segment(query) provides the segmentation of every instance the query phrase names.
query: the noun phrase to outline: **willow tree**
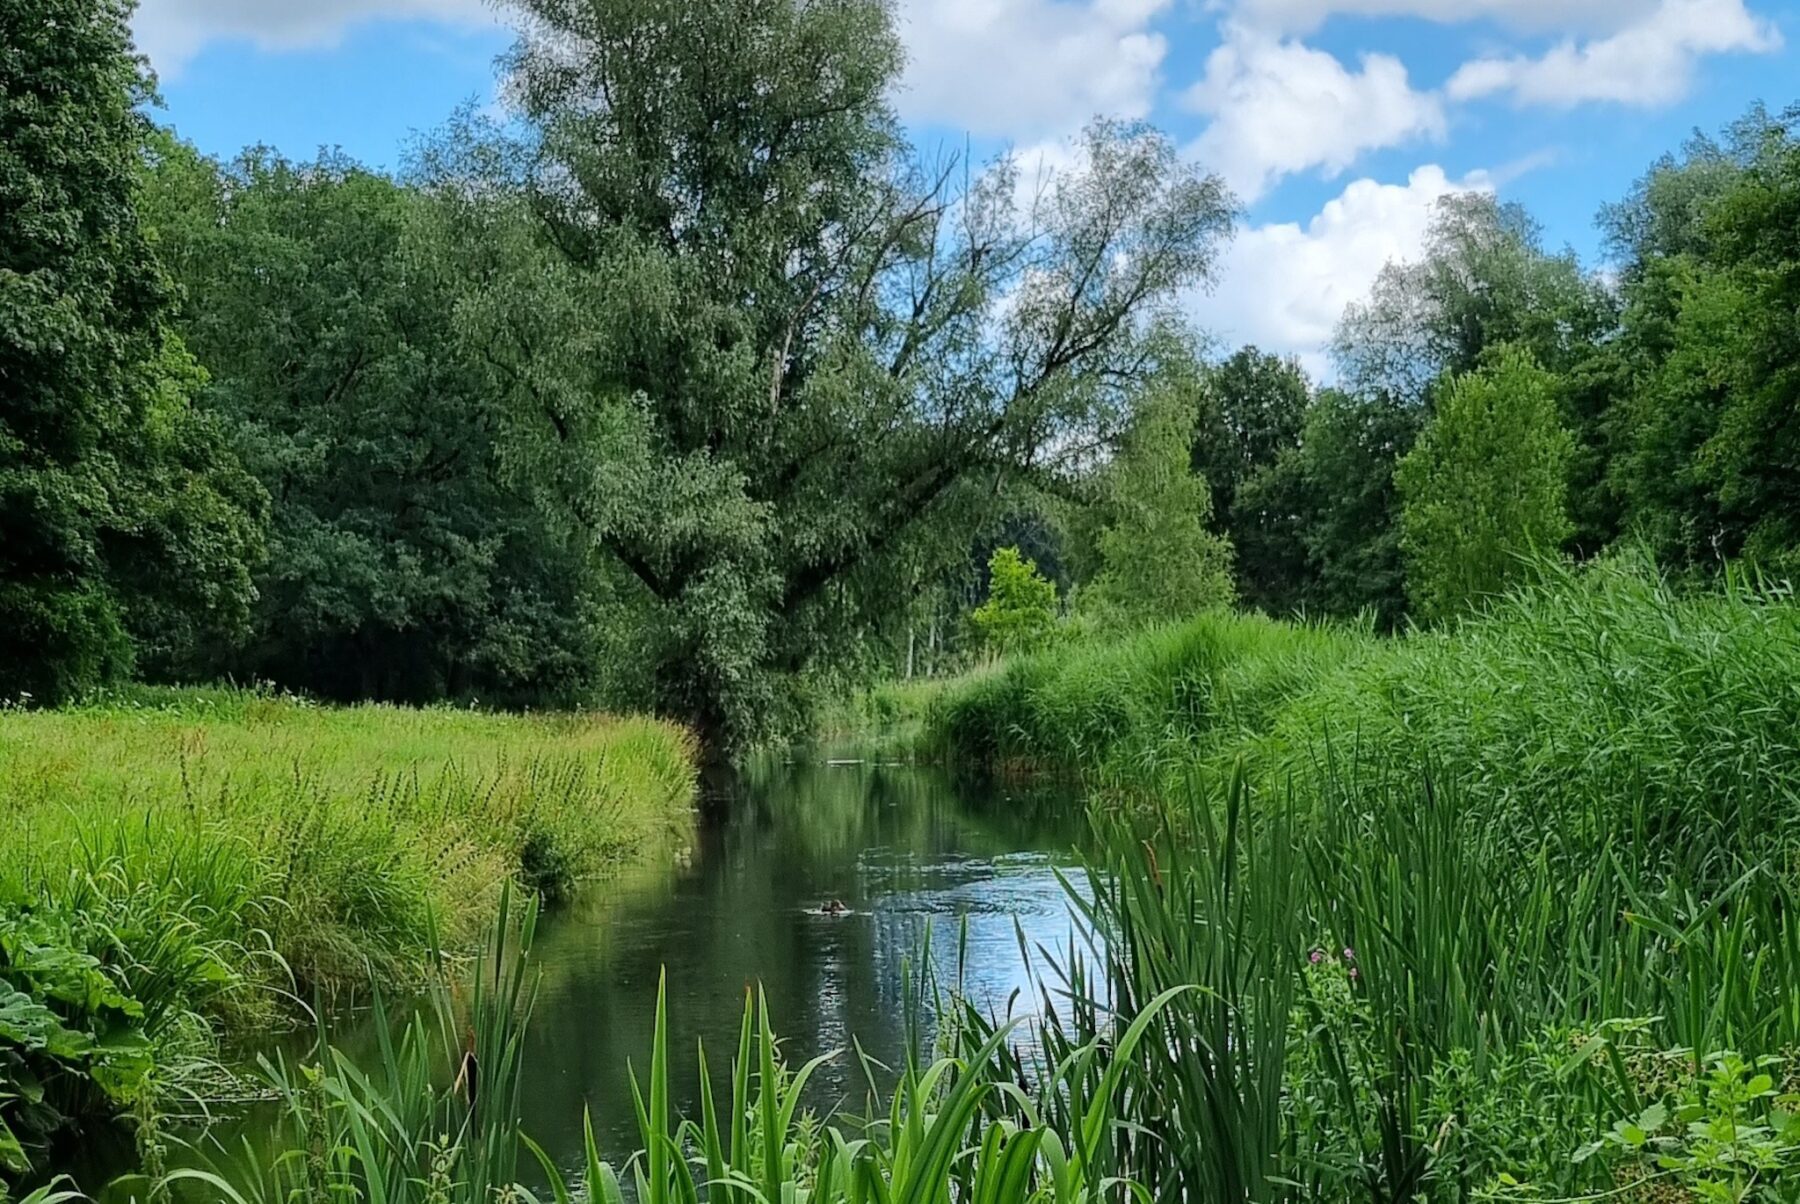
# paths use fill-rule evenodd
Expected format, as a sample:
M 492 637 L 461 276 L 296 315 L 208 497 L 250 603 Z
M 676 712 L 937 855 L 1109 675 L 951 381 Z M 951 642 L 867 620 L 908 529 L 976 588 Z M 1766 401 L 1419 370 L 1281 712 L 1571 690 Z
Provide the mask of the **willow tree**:
M 783 703 L 782 683 L 832 654 L 886 608 L 906 603 L 901 563 L 928 553 L 960 558 L 989 501 L 1026 478 L 1075 471 L 1121 428 L 1139 384 L 1156 366 L 1149 330 L 1180 289 L 1205 280 L 1232 213 L 1222 185 L 1182 164 L 1166 139 L 1141 126 L 1095 122 L 1080 143 L 1082 163 L 1021 204 L 1012 163 L 979 169 L 954 157 L 924 163 L 904 142 L 888 101 L 903 59 L 883 0 L 518 0 L 524 33 L 510 60 L 511 93 L 533 131 L 528 190 L 542 235 L 530 268 L 469 317 L 488 359 L 540 433 L 538 473 L 564 483 L 569 504 L 637 583 L 659 705 L 730 743 L 754 738 Z

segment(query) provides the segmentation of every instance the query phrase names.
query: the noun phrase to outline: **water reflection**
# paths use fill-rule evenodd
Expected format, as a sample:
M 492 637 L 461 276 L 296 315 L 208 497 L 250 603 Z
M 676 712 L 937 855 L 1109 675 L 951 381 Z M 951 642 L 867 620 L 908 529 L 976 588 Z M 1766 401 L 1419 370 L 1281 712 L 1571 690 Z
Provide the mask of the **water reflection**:
M 733 1051 L 746 990 L 760 982 L 792 1061 L 860 1044 L 871 1057 L 894 1064 L 903 1053 L 908 981 L 917 981 L 917 958 L 928 947 L 941 980 L 954 981 L 961 960 L 963 989 L 981 1003 L 1004 1011 L 1009 996 L 1027 987 L 1017 931 L 1033 944 L 1063 945 L 1071 934 L 1067 900 L 1055 868 L 1069 863 L 1082 829 L 1081 808 L 1067 795 L 971 787 L 933 769 L 871 764 L 761 766 L 741 777 L 721 820 L 704 828 L 690 866 L 598 890 L 544 923 L 537 948 L 545 979 L 529 1050 L 525 1127 L 561 1164 L 578 1165 L 583 1106 L 592 1107 L 598 1136 L 616 1158 L 635 1146 L 627 1065 L 646 1065 L 658 974 L 667 969 L 678 1105 L 694 1107 L 695 1041 L 705 1040 L 717 1072 Z M 821 1108 L 860 1094 L 862 1081 L 853 1059 L 845 1056 L 815 1078 Z M 820 907 L 836 899 L 846 905 L 843 914 L 821 914 Z
M 919 981 L 918 958 L 928 951 L 937 976 L 999 1015 L 1015 991 L 1031 996 L 1018 944 L 1065 946 L 1073 929 L 1058 867 L 1069 867 L 1085 827 L 1082 808 L 1071 794 L 959 782 L 936 769 L 857 763 L 760 766 L 733 780 L 728 798 L 715 799 L 687 864 L 649 867 L 596 887 L 541 920 L 536 948 L 542 986 L 526 1052 L 525 1129 L 569 1173 L 580 1168 L 583 1107 L 591 1108 L 604 1156 L 619 1164 L 637 1147 L 628 1066 L 647 1066 L 658 976 L 667 968 L 676 1107 L 695 1114 L 696 1041 L 706 1041 L 716 1075 L 728 1072 L 747 989 L 762 984 L 791 1063 L 830 1051 L 847 1052 L 814 1076 L 812 1105 L 822 1110 L 862 1104 L 864 1084 L 852 1044 L 880 1062 L 897 1065 L 905 1052 L 908 983 Z M 59 1166 L 90 1187 L 131 1168 L 130 1142 L 122 1127 L 109 1143 L 87 1138 Z M 228 1149 L 261 1148 L 273 1111 L 257 1106 L 211 1132 Z M 334 1040 L 360 1061 L 378 1057 L 373 1023 L 365 1016 L 334 1021 Z M 279 1043 L 289 1058 L 309 1056 L 305 1033 Z M 122 1185 L 99 1198 L 124 1202 L 131 1194 Z M 820 914 L 822 903 L 843 902 L 843 914 Z M 930 1034 L 929 1008 L 918 1015 L 922 1032 Z

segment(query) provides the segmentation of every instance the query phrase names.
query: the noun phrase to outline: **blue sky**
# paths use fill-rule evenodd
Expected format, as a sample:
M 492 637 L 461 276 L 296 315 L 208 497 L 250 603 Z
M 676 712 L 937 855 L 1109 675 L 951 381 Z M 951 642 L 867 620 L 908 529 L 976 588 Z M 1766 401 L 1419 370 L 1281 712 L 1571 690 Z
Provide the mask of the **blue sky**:
M 1594 213 L 1694 129 L 1716 130 L 1760 99 L 1778 110 L 1800 100 L 1800 0 L 895 0 L 911 61 L 894 101 L 920 144 L 968 145 L 984 156 L 1011 147 L 1029 169 L 1052 171 L 1070 162 L 1070 137 L 1095 113 L 1147 119 L 1167 131 L 1188 156 L 1225 176 L 1244 202 L 1244 219 L 1210 290 L 1189 299 L 1193 314 L 1225 344 L 1253 341 L 1325 371 L 1324 344 L 1343 303 L 1362 294 L 1384 262 L 1416 252 L 1433 202 L 1446 191 L 1481 187 L 1528 206 L 1551 242 L 1599 259 Z M 160 74 L 166 120 L 208 152 L 223 155 L 263 142 L 297 157 L 336 146 L 373 165 L 398 166 L 412 138 L 432 130 L 460 103 L 495 104 L 495 60 L 511 42 L 502 15 L 482 0 L 144 0 L 135 23 L 139 42 Z

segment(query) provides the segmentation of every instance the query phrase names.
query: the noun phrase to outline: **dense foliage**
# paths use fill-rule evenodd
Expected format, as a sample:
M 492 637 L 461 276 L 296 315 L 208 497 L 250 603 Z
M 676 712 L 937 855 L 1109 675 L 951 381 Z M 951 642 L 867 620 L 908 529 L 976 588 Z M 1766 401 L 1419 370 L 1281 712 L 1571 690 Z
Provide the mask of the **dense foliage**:
M 54 702 L 127 673 L 139 648 L 152 660 L 176 653 L 201 631 L 231 632 L 241 625 L 251 594 L 249 568 L 259 558 L 261 493 L 224 451 L 214 420 L 191 403 L 204 374 L 170 323 L 170 288 L 140 222 L 137 162 L 150 127 L 141 110 L 150 86 L 129 50 L 124 0 L 31 0 L 9 13 L 6 45 L 0 52 L 0 696 Z
M 471 290 L 447 211 L 425 194 L 333 156 L 299 165 L 262 150 L 220 166 L 165 138 L 152 165 L 145 202 L 159 251 L 185 289 L 180 321 L 189 344 L 213 374 L 203 400 L 230 433 L 238 454 L 275 500 L 249 637 L 205 652 L 188 670 L 270 680 L 335 698 L 422 701 L 454 695 L 546 704 L 590 698 L 606 655 L 597 624 L 606 589 L 592 545 L 556 507 L 539 504 L 503 405 L 480 358 L 458 338 L 458 310 Z
M 1551 391 L 1554 380 L 1522 352 L 1504 347 L 1481 367 L 1450 380 L 1413 449 L 1396 466 L 1395 479 L 1403 500 L 1401 523 L 1409 592 L 1417 615 L 1428 620 L 1448 617 L 1499 595 L 1520 578 L 1532 558 L 1559 547 L 1573 531 L 1567 517 L 1568 467 L 1574 441 L 1560 425 Z
M 1602 219 L 1617 270 L 1602 274 L 1545 245 L 1529 214 L 1480 191 L 1443 199 L 1418 257 L 1389 265 L 1338 326 L 1333 388 L 1255 347 L 1207 363 L 1175 303 L 1207 279 L 1233 218 L 1231 197 L 1153 128 L 1098 119 L 1033 195 L 1006 157 L 985 166 L 916 152 L 889 108 L 901 43 L 884 3 L 516 1 L 526 31 L 503 65 L 516 122 L 459 114 L 395 176 L 331 155 L 296 163 L 264 148 L 214 162 L 150 123 L 119 0 L 36 0 L 30 35 L 7 47 L 0 111 L 5 426 L 0 434 L 0 695 L 53 702 L 131 671 L 171 679 L 254 678 L 334 698 L 647 707 L 689 723 L 716 749 L 741 749 L 794 728 L 820 684 L 954 668 L 980 653 L 969 622 L 996 547 L 1023 546 L 1072 599 L 1075 623 L 1153 625 L 1229 601 L 1277 615 L 1370 615 L 1383 630 L 1440 618 L 1511 580 L 1511 553 L 1529 544 L 1584 560 L 1639 539 L 1666 565 L 1705 576 L 1740 558 L 1780 575 L 1800 552 L 1793 450 L 1795 221 L 1800 175 L 1795 120 L 1761 111 L 1659 163 Z M 1461 416 L 1506 353 L 1532 362 L 1528 440 Z M 1439 464 L 1486 441 L 1508 455 L 1464 473 Z M 1531 481 L 1529 503 L 1479 482 Z

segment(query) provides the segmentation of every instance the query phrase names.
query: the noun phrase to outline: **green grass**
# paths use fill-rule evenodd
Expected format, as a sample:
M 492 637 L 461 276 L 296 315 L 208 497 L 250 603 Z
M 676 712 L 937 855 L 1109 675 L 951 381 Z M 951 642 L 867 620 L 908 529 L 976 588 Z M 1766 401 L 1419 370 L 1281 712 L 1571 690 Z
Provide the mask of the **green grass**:
M 686 732 L 660 721 L 571 715 L 517 716 L 376 706 L 333 708 L 238 691 L 148 692 L 79 710 L 0 713 L 0 801 L 13 836 L 0 851 L 0 890 L 17 899 L 53 901 L 111 917 L 130 946 L 149 941 L 176 916 L 191 935 L 223 951 L 245 981 L 266 983 L 292 977 L 300 993 L 417 981 L 434 938 L 465 947 L 479 935 L 502 884 L 513 880 L 552 896 L 631 859 L 663 851 L 686 832 L 695 782 L 694 748 Z
M 952 758 L 1076 775 L 1138 805 L 1099 809 L 1100 855 L 1079 900 L 1094 939 L 1040 963 L 1056 1017 L 1046 1048 L 1079 1048 L 1134 1020 L 1170 986 L 1199 987 L 1164 1010 L 1126 1077 L 1120 1163 L 1160 1200 L 1792 1200 L 1800 1188 L 1800 826 L 1800 612 L 1787 592 L 1734 577 L 1710 592 L 1682 590 L 1631 557 L 1555 572 L 1462 624 L 1395 637 L 1220 614 L 1115 642 L 1022 659 L 940 687 L 920 708 L 927 745 Z
M 249 692 L 142 690 L 59 712 L 0 711 L 0 805 L 9 837 L 0 848 L 0 1176 L 27 1170 L 43 1140 L 72 1118 L 140 1107 L 149 1096 L 200 1090 L 219 1038 L 294 1016 L 317 997 L 421 987 L 437 949 L 472 949 L 509 884 L 551 898 L 630 862 L 666 856 L 690 835 L 698 753 L 685 730 L 656 720 L 582 715 L 512 716 L 374 706 L 331 708 Z M 107 1009 L 65 986 L 93 969 L 123 997 Z M 121 1062 L 119 1041 L 147 1042 L 152 1060 Z
M 1388 766 L 1428 761 L 1437 781 L 1472 792 L 1487 819 L 1522 851 L 1533 848 L 1552 807 L 1559 824 L 1580 826 L 1589 849 L 1630 832 L 1652 856 L 1685 858 L 1716 849 L 1770 853 L 1800 847 L 1800 611 L 1786 594 L 1734 581 L 1711 593 L 1684 593 L 1630 557 L 1580 571 L 1560 571 L 1459 625 L 1383 639 L 1356 628 L 1279 623 L 1258 616 L 1208 614 L 1176 627 L 1018 660 L 938 686 L 915 707 L 925 746 L 952 760 L 1077 775 L 1092 783 L 1163 793 L 1195 764 L 1223 774 L 1240 761 L 1257 787 L 1318 797 L 1333 766 L 1351 762 Z

